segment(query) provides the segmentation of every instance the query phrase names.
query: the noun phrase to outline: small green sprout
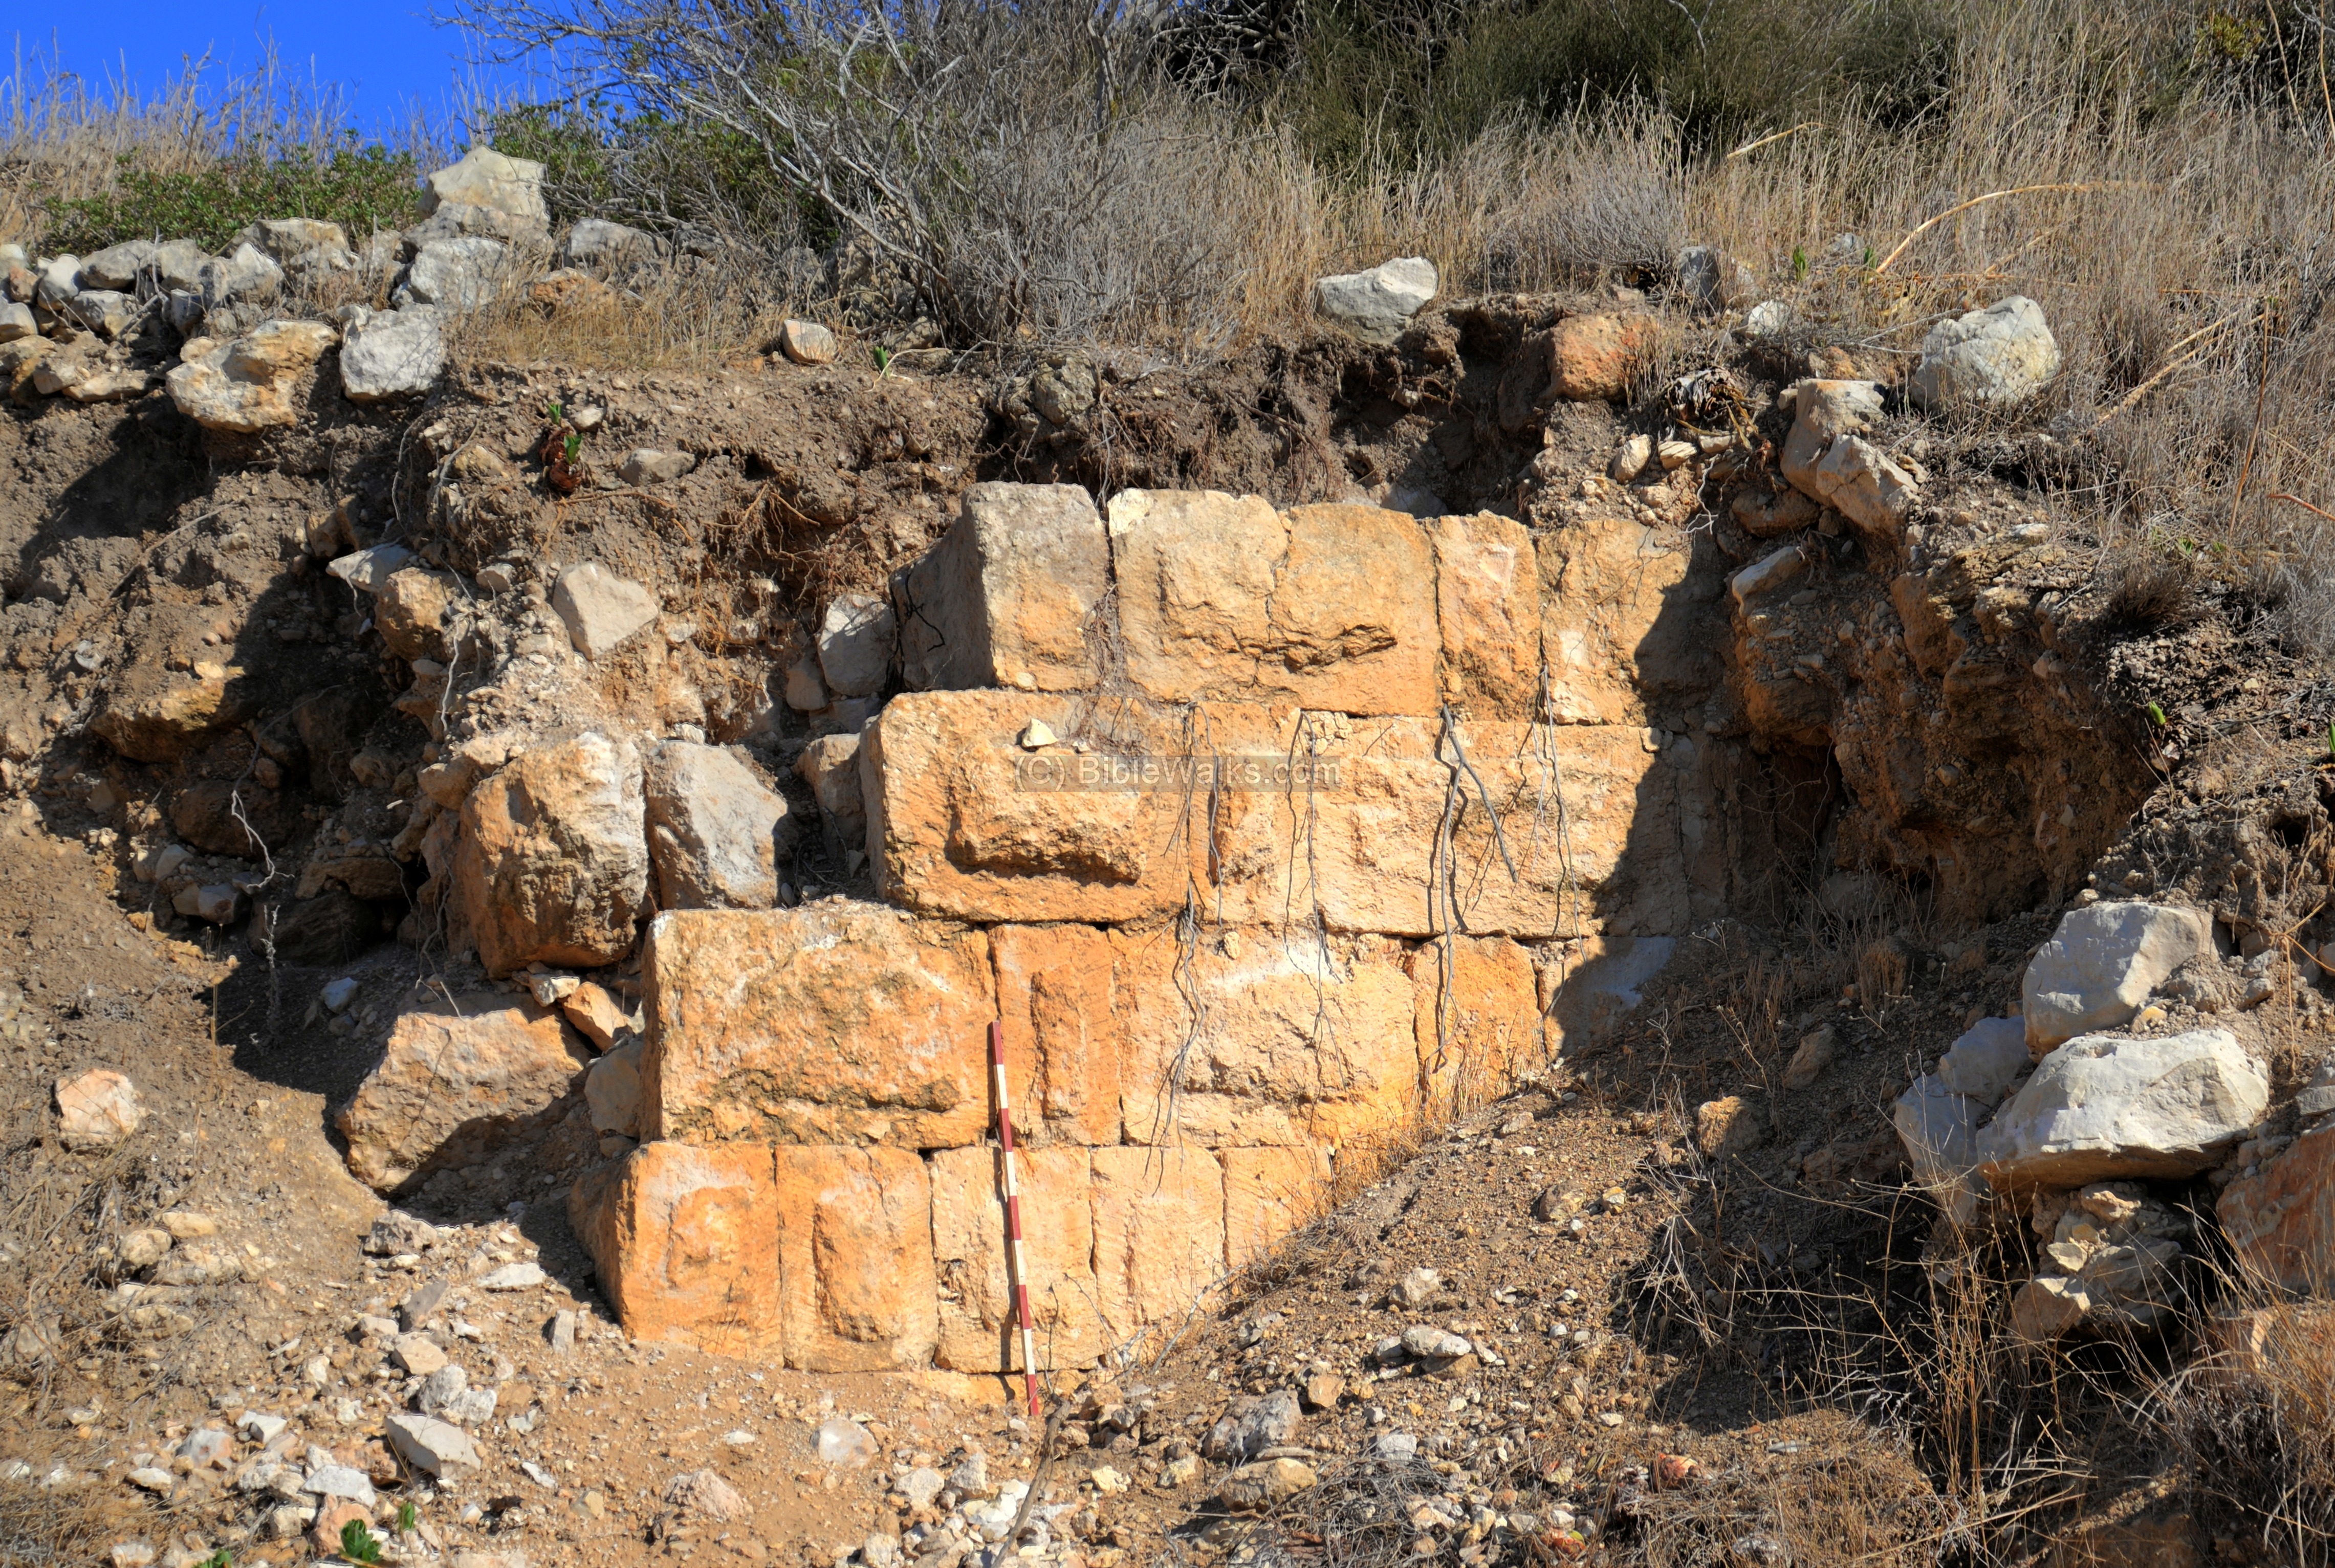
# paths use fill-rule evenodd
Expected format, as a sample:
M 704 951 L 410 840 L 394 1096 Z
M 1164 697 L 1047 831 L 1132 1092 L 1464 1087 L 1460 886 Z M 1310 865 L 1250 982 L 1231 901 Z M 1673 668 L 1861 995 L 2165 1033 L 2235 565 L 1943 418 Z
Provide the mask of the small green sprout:
M 563 454 L 567 460 L 572 464 L 576 459 L 580 449 L 580 435 L 571 431 L 565 438 L 563 443 Z
M 561 402 L 556 401 L 547 403 L 544 411 L 544 416 L 547 421 L 555 425 L 564 421 L 564 406 Z
M 887 373 L 891 354 L 889 350 L 880 345 L 876 347 L 873 352 L 875 363 L 879 374 Z
M 2146 705 L 2146 711 L 2154 724 L 2159 727 L 2168 727 L 2169 721 L 2163 709 L 2156 703 L 2152 702 Z
M 417 1528 L 417 1515 L 413 1503 L 410 1500 L 401 1503 L 396 1517 L 396 1530 L 401 1534 L 412 1534 Z
M 341 1554 L 349 1561 L 356 1563 L 373 1564 L 381 1562 L 381 1544 L 363 1520 L 351 1519 L 344 1524 L 341 1532 Z
M 1804 281 L 1807 274 L 1808 266 L 1807 253 L 1804 247 L 1795 247 L 1791 257 L 1792 275 L 1795 281 Z

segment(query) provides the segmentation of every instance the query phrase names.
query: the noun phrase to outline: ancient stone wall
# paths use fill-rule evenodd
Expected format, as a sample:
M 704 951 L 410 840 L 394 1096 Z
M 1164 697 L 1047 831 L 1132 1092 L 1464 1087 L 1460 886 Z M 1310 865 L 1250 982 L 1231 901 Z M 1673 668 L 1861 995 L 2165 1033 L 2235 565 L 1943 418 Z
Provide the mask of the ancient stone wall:
M 1687 555 L 1625 520 L 1545 540 L 1497 515 L 1426 519 L 1370 507 L 1295 507 L 1213 493 L 1121 492 L 1103 514 L 1075 487 L 978 485 L 949 534 L 894 585 L 902 692 L 822 755 L 828 771 L 854 764 L 878 902 L 831 898 L 792 908 L 671 908 L 652 921 L 644 951 L 638 1148 L 578 1184 L 571 1207 L 614 1303 L 635 1333 L 773 1357 L 811 1370 L 1015 1366 L 985 1035 L 1003 1019 L 1042 1362 L 1081 1366 L 1187 1314 L 1207 1289 L 1318 1209 L 1342 1171 L 1364 1168 L 1391 1136 L 1539 1068 L 1563 1031 L 1624 1002 L 1678 937 L 1725 909 L 1728 872 L 1703 755 L 1692 739 L 1650 727 L 1637 663 L 1687 576 Z

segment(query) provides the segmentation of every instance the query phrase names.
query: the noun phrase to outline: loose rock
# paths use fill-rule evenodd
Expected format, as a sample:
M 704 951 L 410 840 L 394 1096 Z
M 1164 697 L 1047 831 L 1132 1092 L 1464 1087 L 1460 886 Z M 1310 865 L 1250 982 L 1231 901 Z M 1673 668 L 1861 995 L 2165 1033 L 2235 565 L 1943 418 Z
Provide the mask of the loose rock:
M 60 1119 L 59 1138 L 66 1148 L 79 1152 L 92 1152 L 111 1147 L 139 1130 L 147 1113 L 133 1082 L 125 1075 L 111 1070 L 91 1069 L 59 1079 L 53 1091 Z
M 1314 285 L 1313 295 L 1315 312 L 1341 325 L 1366 343 L 1392 344 L 1413 316 L 1436 295 L 1439 281 L 1434 264 L 1420 256 L 1393 259 L 1364 272 L 1321 277 Z
M 2014 295 L 1985 308 L 1935 325 L 1923 339 L 1922 357 L 1907 383 L 1910 395 L 1916 405 L 1933 411 L 1967 407 L 2003 407 L 2027 399 L 2059 373 L 2062 358 L 2041 309 L 2033 300 Z

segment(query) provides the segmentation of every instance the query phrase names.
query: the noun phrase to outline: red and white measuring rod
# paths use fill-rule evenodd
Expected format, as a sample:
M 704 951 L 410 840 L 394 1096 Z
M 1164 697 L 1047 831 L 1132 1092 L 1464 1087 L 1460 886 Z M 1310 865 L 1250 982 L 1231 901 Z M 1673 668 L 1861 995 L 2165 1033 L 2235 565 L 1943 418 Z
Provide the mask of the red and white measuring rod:
M 1024 1249 L 1013 1135 L 1010 1112 L 1002 1021 L 993 1021 L 989 1028 L 989 1053 L 1002 1155 L 1007 1230 L 1010 1282 L 1022 1342 L 1028 1407 L 1032 1419 L 1042 1418 L 1034 1347 L 1034 1324 Z

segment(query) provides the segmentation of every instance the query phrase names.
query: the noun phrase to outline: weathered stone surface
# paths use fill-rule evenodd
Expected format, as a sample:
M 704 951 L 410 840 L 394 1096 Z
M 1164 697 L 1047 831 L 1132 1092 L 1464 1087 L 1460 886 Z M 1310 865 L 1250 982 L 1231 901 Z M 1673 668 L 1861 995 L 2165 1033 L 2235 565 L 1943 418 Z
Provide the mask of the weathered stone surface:
M 388 543 L 344 554 L 332 560 L 325 569 L 328 574 L 349 584 L 353 588 L 371 595 L 379 595 L 392 576 L 412 565 L 417 558 L 415 552 L 402 545 Z
M 1227 1511 L 1235 1513 L 1257 1513 L 1272 1509 L 1317 1485 L 1319 1476 L 1313 1468 L 1296 1458 L 1284 1457 L 1240 1466 L 1227 1474 L 1219 1484 L 1217 1496 Z
M 1688 930 L 1692 919 L 1676 766 L 1635 727 L 1462 722 L 1455 735 L 1474 771 L 1471 778 L 1439 721 L 1401 718 L 1366 721 L 1225 703 L 1203 710 L 1212 750 L 1222 754 L 1323 759 L 1315 786 L 1291 793 L 1238 789 L 1198 805 L 1188 838 L 1207 853 L 1193 870 L 1212 912 L 1232 922 L 1277 923 L 1316 911 L 1333 930 L 1427 936 L 1448 927 L 1516 936 L 1666 934 Z M 1455 792 L 1468 803 L 1453 822 L 1448 865 L 1437 846 Z M 1478 797 L 1478 779 L 1501 824 L 1497 835 Z
M 1226 1272 L 1223 1172 L 1218 1160 L 1206 1149 L 1187 1146 L 1173 1147 L 1126 1147 L 1093 1149 L 1093 1224 L 1097 1305 L 1110 1343 L 1124 1343 L 1143 1327 L 1179 1320 Z
M 1690 550 L 1633 519 L 1615 517 L 1584 519 L 1545 535 L 1537 542 L 1538 602 L 1542 651 L 1549 679 L 1548 721 L 1565 724 L 1643 723 L 1647 697 L 1708 683 L 1716 650 L 1709 615 L 1696 613 Z
M 645 798 L 648 843 L 663 909 L 769 908 L 777 902 L 779 859 L 791 853 L 796 830 L 784 799 L 768 789 L 748 766 L 726 748 L 668 740 L 645 770 Z
M 966 919 L 1121 922 L 1176 907 L 1185 897 L 1185 857 L 1179 830 L 1186 792 L 1138 780 L 1122 784 L 1112 771 L 1127 755 L 1167 760 L 1201 750 L 1135 705 L 1075 697 L 996 692 L 905 692 L 888 702 L 860 740 L 869 845 L 881 895 L 922 912 Z M 1034 720 L 1063 737 L 1093 737 L 1096 748 L 1082 754 L 1066 743 L 1027 751 L 1018 740 Z
M 204 665 L 190 673 L 170 672 L 159 658 L 141 658 L 111 683 L 91 724 L 92 731 L 128 759 L 147 762 L 168 762 L 184 756 L 211 732 L 247 715 L 248 707 L 230 695 L 230 671 L 218 664 Z
M 449 650 L 442 632 L 450 611 L 458 601 L 461 591 L 451 574 L 415 566 L 393 573 L 382 585 L 375 597 L 374 615 L 376 627 L 392 652 L 408 660 L 446 660 Z
M 858 753 L 862 739 L 857 732 L 817 737 L 809 741 L 798 758 L 794 771 L 809 786 L 821 810 L 832 822 L 838 837 L 845 846 L 857 847 L 865 844 L 867 819 L 866 798 Z
M 2217 1212 L 2224 1235 L 2248 1273 L 2283 1290 L 2335 1295 L 2335 1121 L 2308 1130 L 2253 1174 L 2232 1182 L 2222 1194 Z
M 655 595 L 643 585 L 611 572 L 596 563 L 586 563 L 564 571 L 555 586 L 551 604 L 567 628 L 576 651 L 594 660 L 601 659 L 654 622 L 660 610 Z
M 2038 1186 L 2071 1186 L 2105 1179 L 2188 1176 L 2206 1168 L 2248 1133 L 2268 1105 L 2269 1081 L 2262 1070 L 2226 1031 L 2212 1030 L 2147 1039 L 2083 1035 L 2051 1051 L 1979 1137 L 1977 1150 L 1987 1177 L 1999 1190 L 2020 1190 Z
M 82 289 L 128 290 L 134 287 L 140 272 L 152 262 L 158 247 L 151 240 L 133 239 L 102 249 L 82 260 L 76 279 Z
M 2022 980 L 2022 1005 L 2028 1047 L 2037 1056 L 2080 1034 L 2117 1027 L 2133 1018 L 2151 992 L 2185 962 L 2214 953 L 2210 916 L 2205 911 L 2134 901 L 2101 903 L 2069 911 L 2051 938 L 2032 958 Z
M 554 997 L 564 1016 L 596 1050 L 609 1050 L 618 1033 L 635 1029 L 631 1012 L 606 987 L 592 982 L 575 982 L 570 976 L 567 981 L 574 988 Z M 537 991 L 538 1002 L 544 1001 L 542 991 Z
M 630 1334 L 641 1340 L 691 1344 L 724 1352 L 784 1355 L 783 1319 L 780 1308 L 780 1224 L 773 1151 L 765 1145 L 731 1144 L 710 1148 L 650 1141 L 579 1180 L 570 1194 L 569 1213 L 575 1232 L 595 1261 L 599 1283 Z
M 1707 315 L 1751 305 L 1757 296 L 1757 280 L 1745 263 L 1709 245 L 1692 245 L 1681 249 L 1675 267 L 1678 292 L 1696 314 Z
M 1767 1128 L 1758 1108 L 1739 1096 L 1729 1096 L 1701 1104 L 1697 1108 L 1694 1136 L 1697 1147 L 1709 1157 L 1722 1158 L 1749 1153 L 1766 1140 Z
M 1426 524 L 1435 557 L 1438 609 L 1442 652 L 1442 694 L 1469 718 L 1533 719 L 1540 677 L 1541 610 L 1535 548 L 1529 531 L 1518 521 L 1487 513 L 1470 517 L 1445 517 Z
M 915 1149 L 977 1143 L 989 1116 L 984 1040 L 996 1008 L 987 938 L 978 931 L 927 923 L 879 905 L 832 899 L 785 912 L 668 912 L 652 924 L 644 965 L 649 1048 L 644 1061 L 646 1136 L 710 1142 L 745 1137 L 811 1144 L 858 1139 Z
M 1613 401 L 1627 397 L 1634 379 L 1645 366 L 1659 335 L 1659 325 L 1650 315 L 1575 315 L 1558 324 L 1549 334 L 1551 383 L 1556 396 L 1574 401 Z
M 780 1306 L 789 1365 L 812 1371 L 867 1371 L 928 1365 L 937 1343 L 936 1286 L 934 1266 L 931 1191 L 924 1163 L 912 1149 L 781 1146 L 775 1152 Z
M 941 1150 L 931 1158 L 933 1247 L 939 1288 L 938 1365 L 974 1373 L 1019 1369 L 1021 1359 L 1006 1263 L 1005 1220 L 994 1150 L 979 1147 Z M 1061 1146 L 1022 1149 L 1016 1158 L 1023 1214 L 1044 1220 L 1025 1225 L 1032 1304 L 1042 1370 L 1089 1366 L 1107 1348 L 1093 1307 L 1091 1164 L 1086 1147 Z
M 1808 558 L 1798 546 L 1787 546 L 1765 556 L 1738 571 L 1729 579 L 1729 591 L 1737 602 L 1749 609 L 1755 601 L 1796 581 L 1805 571 Z
M 1263 499 L 1215 493 L 1123 490 L 1109 502 L 1109 526 L 1128 676 L 1148 694 L 1165 701 L 1292 699 L 1338 712 L 1423 713 L 1435 711 L 1439 644 L 1432 560 L 1424 530 L 1403 513 L 1367 506 L 1307 506 L 1279 515 Z
M 530 999 L 485 992 L 401 1013 L 392 1028 L 383 1055 L 335 1119 L 347 1142 L 351 1173 L 378 1191 L 393 1192 L 433 1170 L 475 1164 L 514 1130 L 563 1113 L 593 1055 L 556 1014 L 538 1008 Z
M 2062 358 L 2040 306 L 2028 297 L 2014 295 L 1932 327 L 1923 339 L 1922 356 L 1906 385 L 1915 405 L 1929 410 L 2006 406 L 2024 400 L 2059 373 Z
M 1409 966 L 1415 988 L 1414 1025 L 1419 1061 L 1434 1105 L 1448 1113 L 1486 1103 L 1508 1090 L 1520 1074 L 1539 1070 L 1543 1048 L 1537 980 L 1529 953 L 1516 944 L 1498 937 L 1458 937 L 1422 946 L 1410 955 Z
M 586 1079 L 586 1096 L 590 1118 L 596 1132 L 639 1139 L 641 1130 L 643 1091 L 640 1070 L 645 1043 L 635 1037 L 612 1049 L 592 1063 Z
M 573 224 L 563 239 L 557 256 L 562 266 L 615 270 L 655 259 L 664 247 L 657 237 L 641 229 L 606 219 L 586 218 Z
M 697 460 L 693 452 L 641 447 L 628 453 L 619 466 L 619 477 L 627 484 L 638 486 L 665 482 L 683 477 L 694 469 Z
M 1117 1024 L 1113 945 L 1104 933 L 1085 925 L 997 926 L 989 933 L 1005 1049 L 1008 1089 L 1019 1136 L 1042 1144 L 1047 1137 L 1090 1145 L 1119 1143 L 1121 1127 L 1121 1073 L 1125 1042 Z
M 1100 671 L 1089 621 L 1110 586 L 1109 547 L 1102 521 L 1085 489 L 1079 486 L 985 483 L 967 488 L 957 521 L 901 578 L 903 677 L 912 689 L 1006 688 L 1031 691 L 1075 691 L 1094 686 Z
M 1415 315 L 1436 295 L 1439 279 L 1433 263 L 1422 257 L 1396 258 L 1362 272 L 1317 278 L 1312 294 L 1314 310 L 1369 344 L 1392 344 Z
M 347 235 L 341 225 L 323 220 L 294 218 L 259 220 L 248 225 L 236 238 L 239 245 L 250 245 L 280 264 L 319 247 L 348 248 Z
M 204 315 L 225 310 L 259 307 L 277 297 L 284 280 L 283 267 L 257 247 L 247 243 L 238 245 L 230 256 L 203 260 L 197 267 L 193 291 L 199 295 Z
M 614 962 L 630 950 L 649 893 L 641 763 L 629 740 L 587 731 L 571 740 L 524 754 L 474 789 L 462 808 L 453 869 L 456 893 L 483 965 L 498 976 L 531 962 L 590 968 Z
M 1419 1092 L 1414 987 L 1396 954 L 1371 944 L 1325 944 L 1310 934 L 1236 927 L 1214 935 L 1183 963 L 1173 930 L 1111 934 L 1116 962 L 1117 1027 L 1127 1040 L 1119 1088 L 1126 1138 L 1132 1142 L 1208 1147 L 1336 1145 L 1381 1133 L 1416 1107 Z
M 442 373 L 445 360 L 444 338 L 434 314 L 425 309 L 376 314 L 346 330 L 339 362 L 344 392 L 352 402 L 369 402 L 428 392 Z
M 510 157 L 485 147 L 474 147 L 455 163 L 430 173 L 418 206 L 426 217 L 445 204 L 483 207 L 501 211 L 538 229 L 548 227 L 548 213 L 540 189 L 545 167 L 538 161 Z
M 2031 1063 L 2022 1019 L 1989 1018 L 1960 1035 L 1938 1063 L 1935 1077 L 1948 1092 L 1971 1097 L 1990 1107 L 1998 1104 Z
M 1978 1174 L 1977 1132 L 1986 1115 L 1986 1102 L 1952 1090 L 1935 1074 L 1923 1074 L 1897 1099 L 1892 1117 L 1915 1180 L 1956 1223 L 1968 1225 L 1975 1217 L 1981 1195 Z
M 1788 481 L 1812 498 L 1836 508 L 1868 536 L 1893 545 L 1911 511 L 1916 486 L 1913 475 L 1861 434 L 1882 411 L 1878 388 L 1872 382 L 1810 379 L 1795 386 L 1795 421 L 1781 453 L 1780 469 Z
M 414 302 L 458 311 L 474 311 L 492 303 L 499 295 L 507 279 L 509 247 L 499 240 L 476 234 L 432 241 L 422 246 L 407 267 L 405 289 Z
M 147 1113 L 133 1082 L 123 1073 L 105 1069 L 90 1069 L 61 1078 L 53 1089 L 59 1117 L 58 1142 L 76 1152 L 92 1152 L 111 1147 L 138 1130 Z
M 828 607 L 819 631 L 817 646 L 825 685 L 833 692 L 848 696 L 871 696 L 881 691 L 888 676 L 894 648 L 896 624 L 891 605 L 875 595 L 847 593 L 837 595 Z
M 36 337 L 38 327 L 32 307 L 23 303 L 9 302 L 0 305 L 0 344 Z
M 433 1476 L 451 1479 L 474 1474 L 480 1466 L 480 1457 L 471 1438 L 457 1427 L 421 1414 L 392 1413 L 383 1425 L 389 1444 L 416 1470 Z
M 1216 1151 L 1224 1171 L 1227 1262 L 1235 1269 L 1264 1254 L 1284 1236 L 1327 1211 L 1332 1175 L 1331 1153 L 1323 1145 L 1293 1147 L 1234 1147 Z
M 170 372 L 165 382 L 175 404 L 182 413 L 208 429 L 246 434 L 293 424 L 300 415 L 296 395 L 324 353 L 334 346 L 337 336 L 332 328 L 317 322 L 265 322 L 247 334 L 186 359 Z M 190 340 L 191 346 L 208 340 Z
M 751 1519 L 753 1510 L 741 1495 L 715 1471 L 706 1468 L 676 1476 L 664 1491 L 664 1501 L 684 1513 L 718 1524 L 732 1523 Z
M 786 358 L 797 364 L 814 365 L 831 363 L 837 356 L 838 345 L 833 332 L 822 324 L 792 319 L 782 322 L 779 345 Z

